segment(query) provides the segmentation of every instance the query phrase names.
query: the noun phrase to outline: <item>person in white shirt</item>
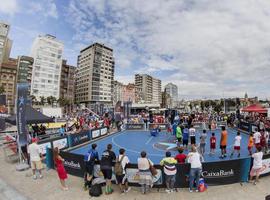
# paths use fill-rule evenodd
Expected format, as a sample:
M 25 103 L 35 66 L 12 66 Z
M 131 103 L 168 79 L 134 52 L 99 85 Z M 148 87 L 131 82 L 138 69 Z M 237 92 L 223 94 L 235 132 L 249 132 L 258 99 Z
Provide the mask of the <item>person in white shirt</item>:
M 195 179 L 196 181 L 196 192 L 198 192 L 199 182 L 200 176 L 202 171 L 201 156 L 197 151 L 196 147 L 194 146 L 192 146 L 191 151 L 188 155 L 187 158 L 188 164 L 189 162 L 191 166 L 190 170 L 189 179 L 189 191 L 192 192 L 193 192 L 193 185 Z
M 254 186 L 258 182 L 261 170 L 263 166 L 262 160 L 263 156 L 263 154 L 261 146 L 257 146 L 256 149 L 257 147 L 257 152 L 252 155 L 253 160 L 253 164 L 252 168 L 250 172 L 250 181 L 251 183 L 255 175 L 256 177 L 256 178 L 254 182 Z
M 264 132 L 265 141 L 266 139 L 265 153 L 268 153 L 269 147 L 268 149 L 269 139 L 269 133 L 266 129 Z
M 192 145 L 196 145 L 196 130 L 193 126 L 192 124 L 190 130 L 189 128 L 189 133 L 191 144 Z
M 242 137 L 240 135 L 240 131 L 238 131 L 234 141 L 234 148 L 230 156 L 230 158 L 232 158 L 234 154 L 235 151 L 237 151 L 238 155 L 238 159 L 240 156 L 240 149 L 241 141 Z
M 261 133 L 259 132 L 257 128 L 256 127 L 255 132 L 253 136 L 254 138 L 256 148 L 258 146 L 260 146 Z
M 141 156 L 142 157 L 138 158 L 138 165 L 140 180 L 139 178 L 139 183 L 141 186 L 141 190 L 142 194 L 145 194 L 151 189 L 149 188 L 153 186 L 153 180 L 152 175 L 150 169 L 150 165 L 154 166 L 153 165 L 153 162 L 145 156 L 147 156 L 147 155 L 145 151 L 143 151 L 141 152 Z
M 119 155 L 117 159 L 120 161 L 121 161 L 121 165 L 123 170 L 123 174 L 121 175 L 116 175 L 117 182 L 120 188 L 121 193 L 123 194 L 129 192 L 131 188 L 129 187 L 128 186 L 128 180 L 126 174 L 126 165 L 130 162 L 128 157 L 125 154 L 125 149 L 121 148 L 119 151 Z
M 28 152 L 30 156 L 30 158 L 31 166 L 33 174 L 33 179 L 37 179 L 36 172 L 37 170 L 39 173 L 39 178 L 41 178 L 43 177 L 41 172 L 42 166 L 41 158 L 42 156 L 39 147 L 37 143 L 37 138 L 32 138 L 32 145 L 31 143 L 28 147 Z

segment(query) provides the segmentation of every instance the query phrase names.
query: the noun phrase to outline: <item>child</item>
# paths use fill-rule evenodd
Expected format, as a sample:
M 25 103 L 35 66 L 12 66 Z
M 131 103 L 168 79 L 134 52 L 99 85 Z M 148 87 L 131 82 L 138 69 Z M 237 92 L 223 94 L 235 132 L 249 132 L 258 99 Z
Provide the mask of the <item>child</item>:
M 213 131 L 212 136 L 210 139 L 210 155 L 214 155 L 215 154 L 216 144 L 216 139 L 215 134 Z
M 251 157 L 252 153 L 252 149 L 254 145 L 254 142 L 253 133 L 250 133 L 249 139 L 248 142 L 248 148 L 249 154 Z
M 242 139 L 240 135 L 240 131 L 238 131 L 236 137 L 235 136 L 234 148 L 230 156 L 230 158 L 232 158 L 235 151 L 239 152 L 238 153 L 238 159 L 240 156 L 240 149 L 241 139 Z
M 183 131 L 183 146 L 186 150 L 188 147 L 189 133 L 189 131 L 187 125 L 186 125 Z
M 206 140 L 207 136 L 206 131 L 204 128 L 203 132 L 200 137 L 200 152 L 202 156 L 204 155 L 205 151 Z
M 179 155 L 178 153 L 175 157 L 175 159 L 176 159 L 178 164 L 184 164 L 186 160 L 187 157 L 183 152 L 184 149 L 180 147 L 181 148 L 178 148 Z

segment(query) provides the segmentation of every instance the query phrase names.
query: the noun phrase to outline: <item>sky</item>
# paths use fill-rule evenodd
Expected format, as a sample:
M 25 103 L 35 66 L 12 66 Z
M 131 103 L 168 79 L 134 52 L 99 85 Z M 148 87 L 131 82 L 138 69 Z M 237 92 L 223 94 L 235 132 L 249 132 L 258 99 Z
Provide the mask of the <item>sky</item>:
M 234 97 L 243 97 L 246 91 L 251 96 L 258 96 L 263 99 L 270 97 L 270 1 L 266 0 L 149 0 L 33 0 L 5 0 L 0 3 L 0 20 L 8 23 L 12 26 L 8 37 L 13 40 L 12 57 L 20 55 L 29 55 L 34 38 L 39 35 L 48 33 L 54 35 L 64 43 L 64 56 L 70 64 L 76 65 L 77 57 L 81 49 L 95 42 L 99 42 L 113 48 L 115 60 L 115 79 L 125 83 L 134 82 L 134 73 L 146 73 L 162 80 L 162 85 L 172 82 L 178 86 L 180 99 Z

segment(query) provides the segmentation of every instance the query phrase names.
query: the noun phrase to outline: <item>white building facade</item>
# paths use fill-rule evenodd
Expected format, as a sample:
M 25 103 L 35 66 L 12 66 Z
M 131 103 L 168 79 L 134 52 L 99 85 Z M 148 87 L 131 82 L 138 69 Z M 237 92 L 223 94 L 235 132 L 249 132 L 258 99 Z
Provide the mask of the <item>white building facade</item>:
M 31 87 L 31 94 L 38 98 L 42 96 L 46 97 L 52 96 L 59 100 L 60 94 L 61 68 L 62 66 L 62 55 L 64 46 L 63 43 L 57 40 L 56 37 L 47 34 L 47 35 L 37 37 L 34 42 L 31 51 L 31 55 L 34 59 Z
M 12 44 L 12 41 L 8 38 L 9 28 L 10 30 L 10 25 L 6 23 L 2 22 L 0 22 L 0 64 L 5 61 L 8 61 Z
M 178 100 L 178 89 L 177 85 L 176 85 L 172 83 L 168 83 L 165 87 L 165 92 L 170 95 L 170 96 L 172 99 L 172 105 L 170 106 L 175 107 L 178 105 L 176 105 Z

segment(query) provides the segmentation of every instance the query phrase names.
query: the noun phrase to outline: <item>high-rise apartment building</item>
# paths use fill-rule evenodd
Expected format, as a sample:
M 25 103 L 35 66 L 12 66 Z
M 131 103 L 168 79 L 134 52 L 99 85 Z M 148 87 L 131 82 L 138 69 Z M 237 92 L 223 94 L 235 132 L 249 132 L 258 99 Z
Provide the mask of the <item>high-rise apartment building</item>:
M 118 81 L 114 81 L 113 88 L 113 105 L 115 105 L 118 101 L 122 101 L 123 99 L 123 92 L 124 84 Z
M 2 85 L 4 89 L 5 92 L 3 93 L 6 95 L 8 110 L 9 108 L 9 113 L 14 113 L 15 99 L 16 95 L 16 91 L 17 73 L 17 59 L 10 58 L 7 62 L 3 62 L 1 65 L 0 78 L 0 85 Z
M 165 87 L 165 92 L 170 95 L 171 98 L 174 105 L 174 101 L 175 103 L 178 99 L 178 89 L 177 85 L 170 83 L 168 83 Z
M 6 24 L 7 23 L 0 22 L 0 64 L 4 62 L 8 62 L 12 45 L 12 41 L 8 38 L 9 28 L 10 30 L 10 25 Z
M 152 76 L 145 74 L 136 74 L 135 77 L 135 85 L 137 89 L 136 92 L 137 92 L 136 97 L 137 95 L 137 102 L 140 103 L 147 103 L 160 104 L 161 102 L 161 80 L 152 77 Z
M 76 67 L 74 66 L 68 65 L 66 60 L 63 60 L 62 64 L 61 75 L 60 95 L 61 98 L 69 100 L 69 101 L 72 105 L 74 103 L 75 91 L 75 75 Z
M 42 96 L 46 97 L 52 96 L 59 100 L 60 94 L 61 68 L 62 64 L 62 54 L 64 46 L 62 42 L 58 41 L 55 36 L 49 35 L 48 34 L 43 36 L 38 36 L 35 40 L 32 47 L 31 55 L 34 59 L 33 69 L 32 73 L 31 94 L 38 98 Z
M 18 57 L 17 72 L 17 83 L 28 83 L 29 85 L 29 87 L 28 92 L 30 96 L 31 85 L 32 79 L 32 72 L 34 60 L 32 57 L 26 56 L 20 56 Z
M 96 43 L 91 45 L 80 51 L 80 55 L 78 57 L 78 66 L 76 72 L 75 102 L 79 103 L 83 103 L 89 107 L 93 107 L 97 103 L 99 104 L 110 105 L 112 104 L 113 96 L 114 67 L 113 49 L 109 48 L 102 44 Z

